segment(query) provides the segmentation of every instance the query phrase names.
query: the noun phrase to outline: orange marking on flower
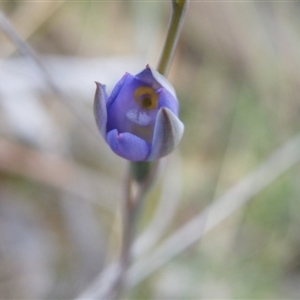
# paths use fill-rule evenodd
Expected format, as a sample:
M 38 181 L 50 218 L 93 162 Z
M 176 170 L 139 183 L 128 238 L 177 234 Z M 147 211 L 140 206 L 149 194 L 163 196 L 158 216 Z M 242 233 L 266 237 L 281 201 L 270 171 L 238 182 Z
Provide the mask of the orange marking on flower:
M 143 86 L 138 88 L 137 88 L 134 94 L 135 101 L 142 106 L 142 108 L 151 110 L 152 109 L 156 109 L 158 106 L 158 100 L 159 96 L 155 91 L 153 88 L 147 86 Z

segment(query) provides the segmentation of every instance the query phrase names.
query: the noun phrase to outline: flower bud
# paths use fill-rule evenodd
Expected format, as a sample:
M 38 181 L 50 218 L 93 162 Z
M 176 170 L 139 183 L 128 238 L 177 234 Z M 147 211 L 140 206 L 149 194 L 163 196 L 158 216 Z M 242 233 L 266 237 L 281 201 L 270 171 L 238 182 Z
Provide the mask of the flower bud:
M 96 82 L 97 87 L 96 90 L 94 104 L 94 111 L 96 122 L 101 134 L 115 153 L 120 156 L 131 161 L 152 161 L 164 156 L 172 152 L 182 138 L 184 127 L 183 123 L 178 119 L 179 105 L 175 91 L 166 78 L 147 65 L 145 69 L 140 73 L 134 76 L 128 73 L 123 76 L 121 80 L 117 83 L 109 97 L 106 95 L 105 85 Z

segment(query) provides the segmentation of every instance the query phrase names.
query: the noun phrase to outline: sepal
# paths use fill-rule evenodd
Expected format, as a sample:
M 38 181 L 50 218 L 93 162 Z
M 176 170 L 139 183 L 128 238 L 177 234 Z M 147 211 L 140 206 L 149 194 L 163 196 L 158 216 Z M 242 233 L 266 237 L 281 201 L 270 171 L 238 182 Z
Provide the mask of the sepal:
M 164 107 L 160 109 L 157 115 L 151 149 L 150 156 L 146 159 L 149 161 L 155 160 L 161 157 L 165 156 L 173 151 L 174 149 L 179 143 L 182 137 L 184 130 L 184 125 L 174 113 L 169 109 Z
M 97 126 L 101 134 L 104 138 L 106 138 L 106 134 L 107 116 L 107 109 L 106 105 L 107 99 L 106 86 L 99 83 L 100 82 L 95 82 L 97 87 L 96 86 L 96 90 L 94 100 L 94 114 Z

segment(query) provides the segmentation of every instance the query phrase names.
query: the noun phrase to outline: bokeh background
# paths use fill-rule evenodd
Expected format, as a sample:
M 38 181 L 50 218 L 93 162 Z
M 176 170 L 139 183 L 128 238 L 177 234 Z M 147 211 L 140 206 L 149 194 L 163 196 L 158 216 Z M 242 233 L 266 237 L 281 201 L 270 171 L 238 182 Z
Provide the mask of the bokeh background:
M 116 259 L 120 245 L 120 205 L 127 162 L 113 154 L 96 131 L 92 111 L 95 80 L 106 84 L 109 92 L 124 72 L 137 73 L 148 63 L 154 67 L 157 63 L 165 36 L 171 9 L 171 1 L 1 1 L 0 7 L 18 33 L 28 44 L 17 45 L 13 33 L 4 34 L 5 22 L 1 21 L 0 40 L 0 299 L 72 299 L 84 292 L 103 269 Z M 151 226 L 159 237 L 148 236 L 145 243 L 151 247 L 140 256 L 147 261 L 147 255 L 167 238 L 176 232 L 268 159 L 269 155 L 300 132 L 300 6 L 298 2 L 218 1 L 191 1 L 169 78 L 176 89 L 181 105 L 181 118 L 185 124 L 185 134 L 178 150 L 165 161 L 166 169 L 146 203 L 140 223 L 140 234 Z M 242 206 L 203 237 L 130 289 L 126 297 L 131 299 L 300 299 L 300 173 L 299 164 L 295 163 Z M 33 55 L 25 45 L 30 45 L 38 55 Z

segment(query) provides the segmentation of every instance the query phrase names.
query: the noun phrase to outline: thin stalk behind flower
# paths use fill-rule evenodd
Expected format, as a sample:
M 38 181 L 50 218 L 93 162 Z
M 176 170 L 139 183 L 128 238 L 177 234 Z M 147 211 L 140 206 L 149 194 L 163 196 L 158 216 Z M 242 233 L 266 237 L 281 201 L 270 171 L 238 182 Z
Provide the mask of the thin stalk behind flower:
M 180 34 L 181 28 L 182 28 L 185 14 L 188 4 L 188 0 L 172 0 L 172 4 L 173 8 L 171 19 L 169 25 L 168 31 L 164 46 L 157 68 L 158 72 L 165 76 L 167 76 L 172 63 Z
M 159 164 L 159 160 L 152 162 L 142 161 L 144 162 L 131 162 L 130 165 L 129 175 L 127 182 L 125 202 L 123 206 L 123 241 L 119 267 L 120 272 L 112 291 L 114 299 L 119 298 L 124 288 L 125 279 L 127 271 L 131 263 L 132 251 L 132 247 L 135 235 L 139 213 L 142 207 L 148 192 L 152 186 L 154 181 L 157 176 L 157 171 Z M 183 22 L 188 2 L 187 0 L 173 0 L 172 5 L 173 9 L 166 39 L 157 69 L 160 74 L 167 76 L 174 56 Z

